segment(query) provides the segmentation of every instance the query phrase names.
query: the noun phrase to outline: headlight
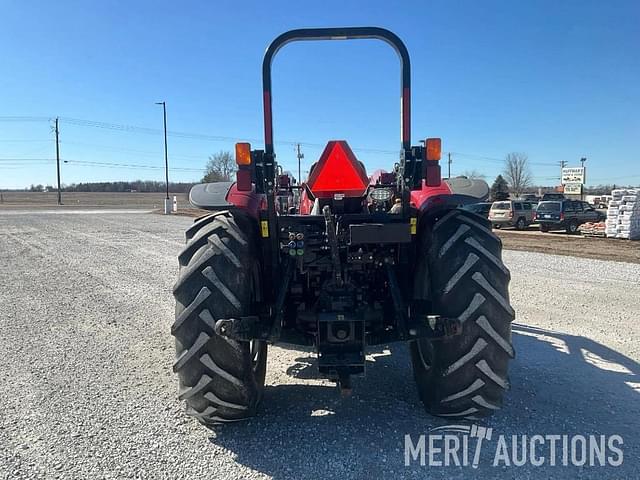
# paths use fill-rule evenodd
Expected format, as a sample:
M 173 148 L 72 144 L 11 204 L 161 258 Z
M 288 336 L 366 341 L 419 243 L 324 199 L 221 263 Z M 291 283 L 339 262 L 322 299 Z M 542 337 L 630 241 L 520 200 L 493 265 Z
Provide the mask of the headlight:
M 388 201 L 392 198 L 393 194 L 392 190 L 388 188 L 376 188 L 371 191 L 369 195 L 372 200 L 376 203 L 380 203 Z

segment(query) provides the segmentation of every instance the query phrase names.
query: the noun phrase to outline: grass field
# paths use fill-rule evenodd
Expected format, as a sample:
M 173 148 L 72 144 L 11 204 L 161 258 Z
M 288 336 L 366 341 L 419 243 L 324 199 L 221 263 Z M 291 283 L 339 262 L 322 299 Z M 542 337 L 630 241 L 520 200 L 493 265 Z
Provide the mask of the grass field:
M 83 192 L 62 192 L 62 198 L 63 206 L 58 208 L 73 207 L 100 207 L 123 208 L 140 208 L 157 209 L 162 208 L 165 194 L 160 192 L 156 193 L 126 192 L 119 193 Z M 2 197 L 0 203 L 0 208 L 14 208 L 57 207 L 57 192 L 2 192 Z M 189 205 L 187 193 L 170 193 L 170 198 L 177 197 L 178 208 L 184 208 Z

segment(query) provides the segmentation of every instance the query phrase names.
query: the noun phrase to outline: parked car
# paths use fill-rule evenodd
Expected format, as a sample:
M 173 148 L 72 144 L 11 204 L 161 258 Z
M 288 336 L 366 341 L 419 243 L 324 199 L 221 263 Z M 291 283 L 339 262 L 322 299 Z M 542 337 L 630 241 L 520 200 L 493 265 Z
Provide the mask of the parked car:
M 608 207 L 608 204 L 610 200 L 610 196 L 606 195 L 602 195 L 604 196 L 595 196 L 590 203 L 590 204 L 596 208 L 605 209 Z
M 481 216 L 486 219 L 488 217 L 489 213 L 492 203 L 488 202 L 481 202 L 479 203 L 469 204 L 462 206 L 463 209 L 474 213 Z
M 522 194 L 518 200 L 528 201 L 529 202 L 534 203 L 538 203 L 541 199 L 537 195 L 533 194 Z
M 551 201 L 555 200 L 558 201 L 566 199 L 563 193 L 544 193 L 542 197 L 541 201 Z
M 596 208 L 605 209 L 608 207 L 608 204 L 612 199 L 611 195 L 603 194 L 596 195 L 585 195 L 583 199 Z
M 493 203 L 489 212 L 489 219 L 494 227 L 498 229 L 504 227 L 513 226 L 520 230 L 524 229 L 533 222 L 534 212 L 531 202 L 512 200 L 506 201 L 498 201 Z
M 539 203 L 536 214 L 535 219 L 540 226 L 540 231 L 545 232 L 552 230 L 565 229 L 567 233 L 573 234 L 577 232 L 579 225 L 588 222 L 595 222 L 603 220 L 603 215 L 587 202 L 565 199 L 560 201 L 543 201 Z

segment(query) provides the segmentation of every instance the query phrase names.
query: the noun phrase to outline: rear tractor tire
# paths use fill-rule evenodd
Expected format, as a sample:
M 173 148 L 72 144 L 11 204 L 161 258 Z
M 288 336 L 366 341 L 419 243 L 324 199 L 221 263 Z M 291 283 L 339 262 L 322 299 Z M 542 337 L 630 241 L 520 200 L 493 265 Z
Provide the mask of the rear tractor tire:
M 186 232 L 187 244 L 178 257 L 180 267 L 179 278 L 173 289 L 176 302 L 176 316 L 171 331 L 175 338 L 176 358 L 173 369 L 179 376 L 179 399 L 186 401 L 187 413 L 206 425 L 242 420 L 254 415 L 261 399 L 265 380 L 267 347 L 265 342 L 238 342 L 216 334 L 214 328 L 218 319 L 249 315 L 259 297 L 259 269 L 256 256 L 256 228 L 251 219 L 241 214 L 218 212 L 199 219 Z
M 509 388 L 508 363 L 515 356 L 511 340 L 511 326 L 515 313 L 509 303 L 508 286 L 510 275 L 501 258 L 502 245 L 500 239 L 492 233 L 490 223 L 460 210 L 452 210 L 421 231 L 420 247 L 424 253 L 417 269 L 416 285 L 430 300 L 434 313 L 450 318 L 459 318 L 462 322 L 462 334 L 448 339 L 433 342 L 423 339 L 410 342 L 410 348 L 414 374 L 420 398 L 428 412 L 437 416 L 457 418 L 473 418 L 489 415 L 501 407 L 503 394 Z

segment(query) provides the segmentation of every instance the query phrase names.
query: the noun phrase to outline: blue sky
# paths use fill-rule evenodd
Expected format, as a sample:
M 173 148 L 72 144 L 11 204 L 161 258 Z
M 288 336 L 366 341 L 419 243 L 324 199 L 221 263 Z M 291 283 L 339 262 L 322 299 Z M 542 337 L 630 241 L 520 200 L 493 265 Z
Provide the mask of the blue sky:
M 514 1 L 368 2 L 328 1 L 318 2 L 146 1 L 59 2 L 4 0 L 0 20 L 0 116 L 61 117 L 61 156 L 71 161 L 163 166 L 161 135 L 84 126 L 64 119 L 77 119 L 161 129 L 162 111 L 153 102 L 167 100 L 169 130 L 230 138 L 223 140 L 169 136 L 171 180 L 197 181 L 209 154 L 233 148 L 233 139 L 262 139 L 261 62 L 265 47 L 279 32 L 298 27 L 368 25 L 387 27 L 404 39 L 412 58 L 413 141 L 430 136 L 443 137 L 443 150 L 453 152 L 453 174 L 475 169 L 492 178 L 503 169 L 501 160 L 511 150 L 528 153 L 537 183 L 553 185 L 562 159 L 575 166 L 586 155 L 589 184 L 610 182 L 640 184 L 640 27 L 639 1 Z M 399 146 L 399 69 L 396 54 L 385 44 L 374 41 L 300 43 L 287 45 L 275 59 L 273 80 L 275 140 L 324 145 L 328 140 L 346 138 L 369 170 L 393 166 Z M 0 122 L 0 188 L 55 182 L 55 163 L 30 160 L 54 158 L 53 134 L 47 120 Z M 70 163 L 62 165 L 63 182 L 133 179 L 163 179 L 163 170 Z M 296 163 L 292 144 L 277 144 L 278 159 L 288 169 Z M 320 147 L 305 144 L 303 170 L 322 153 Z

